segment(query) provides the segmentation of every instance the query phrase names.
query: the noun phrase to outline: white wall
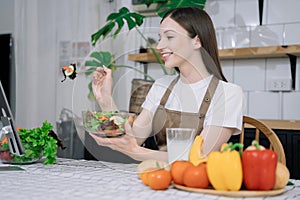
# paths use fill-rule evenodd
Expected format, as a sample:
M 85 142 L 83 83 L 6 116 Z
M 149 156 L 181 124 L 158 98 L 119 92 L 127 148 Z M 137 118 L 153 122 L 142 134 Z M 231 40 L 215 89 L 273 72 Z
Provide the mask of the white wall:
M 221 48 L 279 45 L 300 44 L 300 16 L 297 11 L 300 6 L 299 0 L 285 0 L 283 4 L 282 0 L 265 0 L 263 26 L 258 26 L 258 0 L 207 0 L 206 9 L 211 16 L 217 29 L 219 46 Z M 296 90 L 291 92 L 272 92 L 268 90 L 267 83 L 270 77 L 290 77 L 289 58 L 275 58 L 270 59 L 227 60 L 222 62 L 225 73 L 229 80 L 243 86 L 248 100 L 248 107 L 247 114 L 258 118 L 279 119 L 295 119 L 300 120 L 300 108 L 297 103 L 300 99 L 299 58 L 297 62 Z M 69 81 L 62 86 L 58 83 L 61 79 L 58 50 L 60 41 L 56 40 L 55 49 L 49 49 L 48 54 L 43 54 L 43 70 L 47 71 L 49 66 L 54 79 L 46 78 L 50 93 L 46 95 L 41 84 L 42 76 L 37 77 L 31 74 L 37 73 L 41 67 L 38 62 L 34 68 L 24 65 L 22 69 L 26 72 L 22 80 L 28 83 L 19 83 L 24 89 L 17 94 L 19 108 L 17 112 L 19 116 L 18 121 L 21 126 L 28 127 L 39 126 L 42 120 L 48 120 L 53 123 L 59 118 L 59 113 L 62 108 L 84 107 L 89 106 L 78 99 L 85 97 L 86 87 Z M 56 18 L 50 20 L 60 20 L 53 23 L 66 27 L 55 30 L 58 36 L 65 32 L 65 37 L 62 41 L 76 41 L 90 42 L 89 34 L 95 31 L 95 24 L 86 31 L 80 27 L 86 27 L 91 23 L 88 16 L 84 17 L 81 10 L 95 14 L 95 8 L 85 7 L 86 4 L 75 1 L 78 3 L 68 4 L 70 12 L 74 12 L 76 18 L 72 21 L 64 21 L 62 16 L 58 13 Z M 134 32 L 126 33 L 110 45 L 118 58 L 117 62 L 130 65 L 142 69 L 142 65 L 127 60 L 127 54 L 138 48 L 143 40 Z M 134 72 L 121 70 L 115 73 L 116 86 L 114 96 L 120 109 L 124 110 L 128 109 L 128 105 L 132 77 L 143 77 L 139 74 Z M 17 27 L 15 15 L 14 4 L 18 1 L 10 0 L 0 0 L 0 32 L 12 32 Z M 116 1 L 112 2 L 99 0 L 102 4 L 98 11 L 99 18 L 96 27 L 102 26 L 108 13 L 115 11 L 124 5 L 130 7 L 131 0 Z M 146 18 L 143 31 L 157 40 L 157 30 L 160 18 L 156 17 Z M 160 68 L 157 64 L 149 64 L 149 71 L 155 78 L 162 75 Z M 40 6 L 49 5 L 49 1 L 38 1 Z M 56 64 L 45 67 L 47 59 Z M 31 97 L 24 97 L 30 90 L 34 93 Z M 60 7 L 60 1 L 56 1 L 55 9 Z M 78 28 L 68 32 L 74 26 Z M 42 21 L 42 13 L 38 20 Z M 26 102 L 21 98 L 27 98 Z M 24 75 L 18 71 L 19 75 Z M 30 85 L 31 81 L 35 85 Z M 39 73 L 44 74 L 45 71 Z M 27 84 L 25 88 L 23 84 Z
M 284 1 L 278 0 L 265 0 L 263 20 L 262 26 L 259 26 L 258 9 L 258 0 L 245 0 L 241 1 L 235 0 L 207 0 L 206 9 L 211 16 L 215 24 L 218 35 L 219 48 L 223 49 L 230 48 L 285 45 L 300 44 L 300 17 L 298 10 L 300 7 L 300 1 L 296 0 L 288 0 Z M 296 87 L 294 91 L 284 92 L 272 92 L 269 88 L 269 83 L 273 78 L 286 79 L 291 79 L 290 61 L 288 57 L 283 58 L 254 59 L 232 60 L 222 62 L 226 76 L 233 82 L 240 85 L 244 88 L 248 101 L 248 109 L 247 114 L 254 117 L 262 119 L 277 119 L 300 120 L 300 108 L 298 104 L 300 97 L 299 78 L 300 80 L 299 67 L 300 62 L 298 57 L 296 76 Z
M 58 120 L 60 112 L 63 108 L 73 109 L 73 94 L 76 94 L 75 100 L 86 99 L 87 93 L 87 85 L 84 75 L 81 73 L 82 80 L 85 81 L 82 90 L 76 90 L 74 81 L 68 81 L 61 83 L 63 77 L 61 70 L 63 64 L 69 64 L 75 62 L 78 64 L 78 71 L 80 71 L 80 65 L 86 55 L 82 57 L 81 50 L 78 44 L 84 42 L 89 44 L 91 34 L 95 32 L 105 20 L 108 13 L 115 8 L 115 4 L 108 1 L 96 0 L 91 0 L 87 2 L 79 0 L 32 0 L 28 1 L 12 0 L 0 0 L 0 27 L 1 32 L 12 32 L 15 38 L 16 68 L 16 79 L 17 85 L 16 90 L 16 123 L 22 127 L 31 128 L 40 126 L 44 120 L 49 120 L 54 126 Z M 61 48 L 62 43 L 69 44 L 65 49 Z M 77 107 L 86 106 L 81 100 Z M 63 53 L 67 53 L 65 58 Z
M 13 33 L 14 29 L 14 0 L 0 0 L 0 33 Z

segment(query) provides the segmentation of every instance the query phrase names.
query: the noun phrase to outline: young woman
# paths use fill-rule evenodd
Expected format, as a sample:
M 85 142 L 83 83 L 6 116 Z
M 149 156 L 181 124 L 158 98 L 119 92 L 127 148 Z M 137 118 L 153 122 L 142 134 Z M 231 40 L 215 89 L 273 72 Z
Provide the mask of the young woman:
M 166 136 L 165 129 L 171 127 L 186 127 L 195 128 L 198 134 L 202 135 L 204 139 L 203 147 L 205 155 L 214 150 L 219 150 L 222 144 L 228 141 L 231 135 L 239 133 L 242 127 L 243 105 L 243 90 L 238 86 L 227 82 L 222 72 L 219 59 L 217 45 L 213 23 L 207 13 L 203 10 L 193 7 L 186 7 L 172 10 L 167 13 L 161 21 L 159 34 L 160 40 L 157 47 L 165 63 L 165 67 L 174 68 L 179 72 L 179 76 L 164 76 L 163 78 L 156 80 L 149 92 L 143 105 L 143 109 L 134 122 L 132 128 L 127 122 L 126 127 L 126 135 L 120 138 L 102 138 L 92 134 L 91 135 L 96 141 L 98 145 L 107 146 L 113 149 L 121 152 L 137 160 L 155 159 L 167 161 L 166 142 Z M 106 73 L 94 72 L 93 91 L 95 96 L 102 110 L 118 110 L 112 98 L 112 81 L 111 70 L 106 68 L 100 68 Z M 154 135 L 159 150 L 152 150 L 141 146 L 150 135 Z

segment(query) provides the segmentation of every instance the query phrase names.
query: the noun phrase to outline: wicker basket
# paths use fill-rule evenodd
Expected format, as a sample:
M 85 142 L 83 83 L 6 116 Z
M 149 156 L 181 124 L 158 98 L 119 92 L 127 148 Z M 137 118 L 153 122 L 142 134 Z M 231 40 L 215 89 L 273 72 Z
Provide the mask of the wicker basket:
M 141 105 L 145 100 L 146 96 L 148 93 L 154 82 L 152 81 L 141 79 L 133 79 L 132 82 L 131 95 L 130 99 L 129 112 L 130 112 L 138 114 L 142 111 Z

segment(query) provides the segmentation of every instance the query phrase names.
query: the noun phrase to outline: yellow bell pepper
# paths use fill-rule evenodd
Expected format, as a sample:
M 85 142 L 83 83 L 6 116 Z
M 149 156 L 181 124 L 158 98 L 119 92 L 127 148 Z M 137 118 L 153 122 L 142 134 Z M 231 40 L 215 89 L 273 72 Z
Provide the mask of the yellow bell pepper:
M 237 147 L 241 147 L 242 144 L 236 143 L 237 144 L 228 143 L 225 148 L 220 151 L 222 152 L 216 151 L 212 152 L 208 155 L 207 164 L 207 171 L 209 180 L 212 185 L 216 190 L 229 191 L 237 191 L 241 189 L 243 179 L 242 166 L 241 157 L 239 151 L 233 150 Z
M 207 157 L 203 152 L 203 144 L 204 140 L 203 137 L 198 135 L 195 139 L 191 148 L 189 155 L 189 160 L 194 166 L 198 166 L 200 163 L 205 162 L 207 161 Z

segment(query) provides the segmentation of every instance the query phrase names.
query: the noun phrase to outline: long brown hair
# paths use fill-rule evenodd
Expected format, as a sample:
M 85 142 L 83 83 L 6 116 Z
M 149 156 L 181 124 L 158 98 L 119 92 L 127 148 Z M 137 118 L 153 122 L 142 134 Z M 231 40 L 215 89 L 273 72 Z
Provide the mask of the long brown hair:
M 208 59 L 203 59 L 205 65 L 208 71 L 213 74 L 218 78 L 222 80 L 227 81 L 223 74 L 219 58 L 216 36 L 214 26 L 212 21 L 209 15 L 203 10 L 199 8 L 193 7 L 182 7 L 180 8 L 176 8 L 169 11 L 165 14 L 161 21 L 161 22 L 167 17 L 169 17 L 175 21 L 183 27 L 188 33 L 191 38 L 198 36 L 201 41 L 202 51 L 200 47 L 200 51 L 203 58 L 203 51 L 211 57 Z M 213 60 L 216 69 L 211 69 L 212 65 L 211 64 Z

